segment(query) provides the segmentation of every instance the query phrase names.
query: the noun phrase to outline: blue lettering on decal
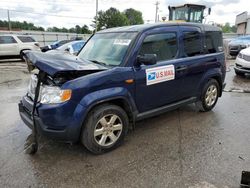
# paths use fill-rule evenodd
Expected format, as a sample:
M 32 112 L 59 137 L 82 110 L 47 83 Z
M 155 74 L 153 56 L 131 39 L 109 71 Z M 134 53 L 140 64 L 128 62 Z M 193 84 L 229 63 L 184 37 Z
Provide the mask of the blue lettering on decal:
M 151 72 L 153 73 L 149 73 L 147 76 L 147 79 L 150 80 L 155 80 L 156 78 L 156 73 L 155 72 Z

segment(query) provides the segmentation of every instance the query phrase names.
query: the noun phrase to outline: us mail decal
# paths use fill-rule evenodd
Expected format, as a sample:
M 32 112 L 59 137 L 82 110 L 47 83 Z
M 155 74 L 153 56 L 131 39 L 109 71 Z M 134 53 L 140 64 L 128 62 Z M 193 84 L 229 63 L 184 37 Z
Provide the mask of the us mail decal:
M 168 66 L 163 66 L 154 68 L 146 69 L 146 84 L 149 85 L 155 84 L 171 80 L 175 79 L 175 72 L 174 65 L 166 65 Z

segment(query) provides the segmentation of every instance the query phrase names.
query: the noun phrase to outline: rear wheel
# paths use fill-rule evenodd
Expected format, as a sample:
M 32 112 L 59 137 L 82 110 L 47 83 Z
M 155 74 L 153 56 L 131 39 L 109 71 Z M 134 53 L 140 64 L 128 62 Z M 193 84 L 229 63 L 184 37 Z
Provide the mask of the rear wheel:
M 218 82 L 214 79 L 210 79 L 205 85 L 203 88 L 201 97 L 199 101 L 195 103 L 198 108 L 199 110 L 200 111 L 204 112 L 212 110 L 216 104 L 218 99 L 219 93 L 221 89 L 219 86 Z
M 128 123 L 129 125 L 128 117 L 126 113 L 123 109 L 118 106 L 110 104 L 106 104 L 97 107 L 92 110 L 89 114 L 85 124 L 82 131 L 81 137 L 81 141 L 84 146 L 90 151 L 95 154 L 101 154 L 112 150 L 116 148 L 121 145 L 128 130 Z
M 236 70 L 235 69 L 235 74 L 242 77 L 245 76 L 245 73 L 240 72 Z

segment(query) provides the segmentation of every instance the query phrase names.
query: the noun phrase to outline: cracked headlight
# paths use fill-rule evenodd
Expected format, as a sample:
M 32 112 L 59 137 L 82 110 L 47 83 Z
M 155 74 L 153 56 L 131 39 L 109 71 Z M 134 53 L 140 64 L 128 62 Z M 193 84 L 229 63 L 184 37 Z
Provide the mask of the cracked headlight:
M 43 104 L 56 104 L 64 102 L 70 100 L 72 92 L 72 91 L 68 89 L 64 90 L 60 89 L 59 87 L 51 86 L 42 86 L 40 95 L 41 97 L 40 103 L 41 102 Z

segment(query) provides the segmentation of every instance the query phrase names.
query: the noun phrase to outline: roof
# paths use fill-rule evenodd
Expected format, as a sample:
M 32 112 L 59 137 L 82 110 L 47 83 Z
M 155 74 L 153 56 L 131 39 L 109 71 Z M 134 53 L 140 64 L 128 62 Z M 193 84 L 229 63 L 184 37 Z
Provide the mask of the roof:
M 183 4 L 185 5 L 171 6 L 170 7 L 178 8 L 187 6 L 187 7 L 191 6 L 196 7 L 201 7 L 205 9 L 207 7 L 205 5 L 191 4 Z
M 163 23 L 146 24 L 136 25 L 119 27 L 102 30 L 97 33 L 101 33 L 116 32 L 143 32 L 150 29 L 167 26 L 192 26 L 201 28 L 202 30 L 209 31 L 220 31 L 222 30 L 218 27 L 206 24 L 195 23 L 185 22 L 161 22 Z

